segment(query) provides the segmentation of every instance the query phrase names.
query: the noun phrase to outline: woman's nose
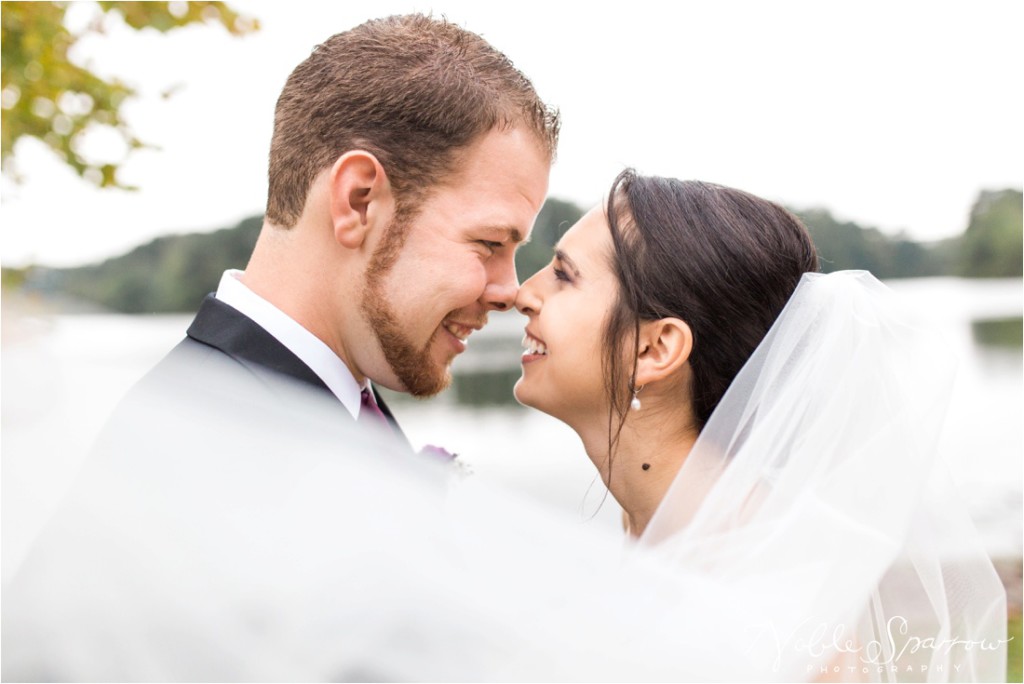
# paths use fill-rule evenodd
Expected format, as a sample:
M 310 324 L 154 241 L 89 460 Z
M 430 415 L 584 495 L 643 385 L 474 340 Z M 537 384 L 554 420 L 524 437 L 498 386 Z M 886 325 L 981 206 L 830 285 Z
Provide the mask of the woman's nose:
M 525 315 L 535 314 L 540 310 L 541 302 L 538 285 L 538 278 L 543 271 L 534 275 L 521 285 L 514 302 L 516 309 L 521 313 Z

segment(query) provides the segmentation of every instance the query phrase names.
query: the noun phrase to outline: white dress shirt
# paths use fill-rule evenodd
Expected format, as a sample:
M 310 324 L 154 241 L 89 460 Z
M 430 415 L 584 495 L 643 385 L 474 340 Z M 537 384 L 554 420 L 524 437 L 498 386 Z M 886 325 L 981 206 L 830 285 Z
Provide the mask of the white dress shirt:
M 238 278 L 244 273 L 239 270 L 226 270 L 222 276 L 215 297 L 234 308 L 255 322 L 293 353 L 313 371 L 342 403 L 354 418 L 358 418 L 361 406 L 361 388 L 346 365 L 326 344 L 281 310 L 252 291 Z

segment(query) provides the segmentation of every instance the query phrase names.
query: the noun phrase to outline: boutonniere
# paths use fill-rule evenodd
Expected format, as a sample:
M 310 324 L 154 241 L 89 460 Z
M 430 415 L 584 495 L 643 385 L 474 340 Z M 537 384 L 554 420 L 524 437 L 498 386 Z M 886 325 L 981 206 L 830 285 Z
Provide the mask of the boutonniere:
M 438 459 L 444 462 L 450 462 L 455 460 L 458 456 L 458 454 L 450 452 L 442 447 L 434 445 L 426 445 L 419 451 L 419 455 Z
M 419 455 L 435 459 L 443 463 L 448 463 L 454 472 L 461 478 L 472 474 L 472 469 L 465 463 L 458 459 L 458 454 L 450 452 L 442 447 L 434 445 L 426 445 L 419 451 Z

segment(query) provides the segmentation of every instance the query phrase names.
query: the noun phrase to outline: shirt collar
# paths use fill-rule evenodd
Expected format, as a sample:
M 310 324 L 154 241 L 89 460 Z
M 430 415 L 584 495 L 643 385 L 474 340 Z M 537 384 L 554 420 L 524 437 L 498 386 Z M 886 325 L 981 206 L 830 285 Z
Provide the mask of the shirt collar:
M 358 418 L 361 406 L 361 388 L 344 362 L 320 339 L 278 308 L 252 291 L 239 279 L 244 273 L 239 270 L 227 270 L 222 276 L 216 294 L 216 298 L 231 306 L 252 320 L 275 338 L 309 367 L 341 402 L 354 418 Z M 365 386 L 370 387 L 368 379 Z

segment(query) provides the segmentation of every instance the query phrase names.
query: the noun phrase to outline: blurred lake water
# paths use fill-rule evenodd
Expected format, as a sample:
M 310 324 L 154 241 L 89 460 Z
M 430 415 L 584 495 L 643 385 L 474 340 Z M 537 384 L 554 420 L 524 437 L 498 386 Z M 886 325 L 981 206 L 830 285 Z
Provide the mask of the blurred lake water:
M 183 336 L 192 315 L 132 316 L 109 314 L 47 314 L 43 308 L 14 305 L 5 297 L 3 312 L 2 381 L 2 505 L 3 573 L 5 580 L 71 483 L 92 440 L 119 397 Z M 1024 280 L 982 280 L 937 278 L 888 282 L 911 317 L 932 328 L 957 358 L 959 369 L 943 442 L 953 475 L 992 555 L 1019 558 L 1022 551 L 1022 479 L 1024 475 L 1024 367 L 1021 342 Z M 435 443 L 457 453 L 478 477 L 499 480 L 526 496 L 578 513 L 581 525 L 619 526 L 619 507 L 605 492 L 576 435 L 559 421 L 515 404 L 510 389 L 519 375 L 518 360 L 525 318 L 515 313 L 493 315 L 491 325 L 472 337 L 468 351 L 456 360 L 453 389 L 427 402 L 396 396 L 391 406 L 414 446 Z

